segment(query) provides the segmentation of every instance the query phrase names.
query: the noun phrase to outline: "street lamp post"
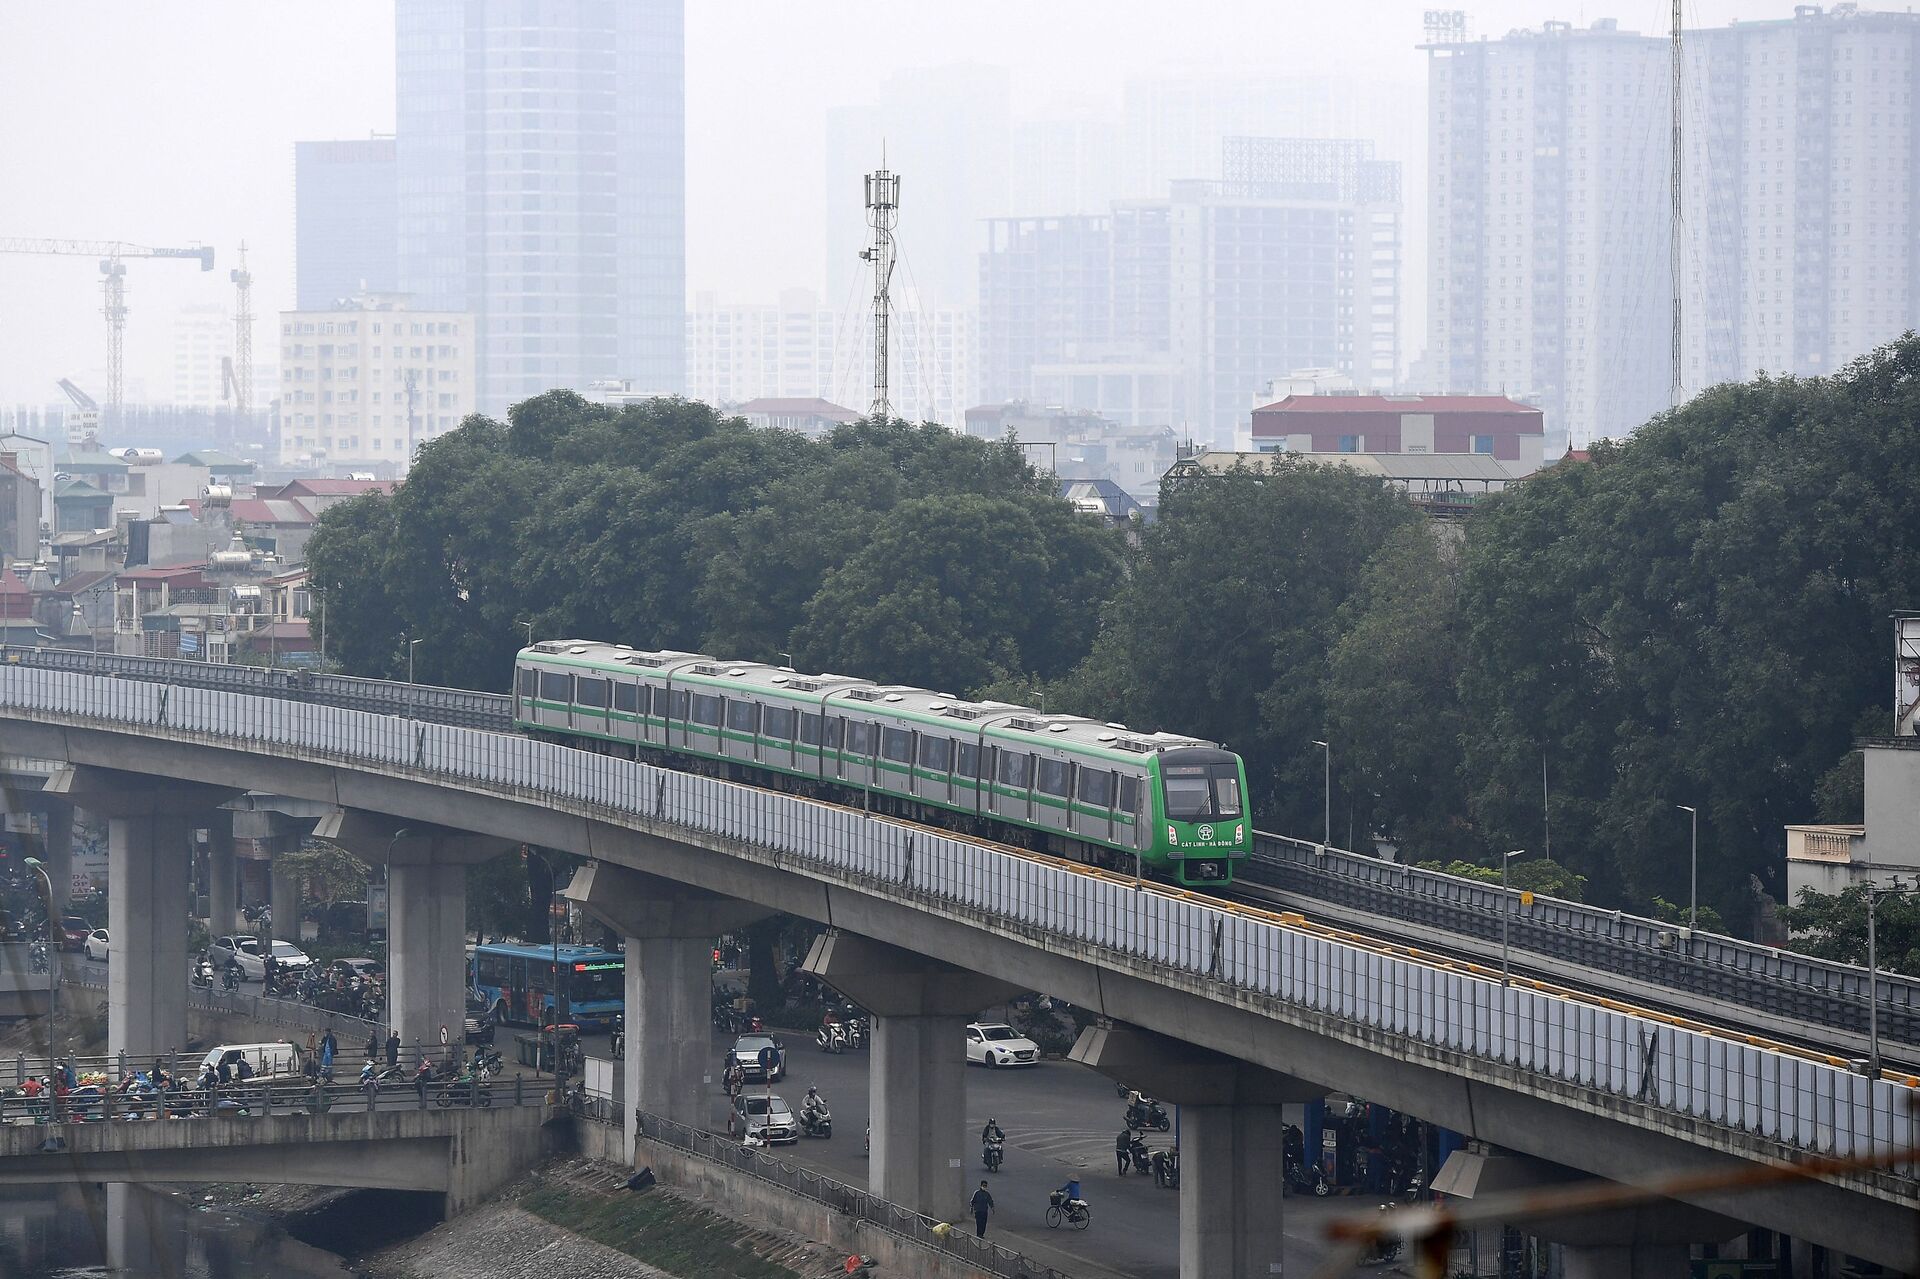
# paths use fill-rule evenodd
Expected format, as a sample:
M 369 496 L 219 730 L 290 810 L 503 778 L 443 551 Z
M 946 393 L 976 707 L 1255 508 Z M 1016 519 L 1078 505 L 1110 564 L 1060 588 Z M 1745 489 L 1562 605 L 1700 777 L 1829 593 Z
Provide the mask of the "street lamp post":
M 415 652 L 417 645 L 423 641 L 418 638 L 409 638 L 407 642 L 407 674 L 409 719 L 414 717 L 414 692 Z
M 1323 775 L 1323 850 L 1330 846 L 1330 779 L 1331 757 L 1330 743 L 1326 741 L 1316 740 L 1311 744 L 1322 747 L 1324 760 Z
M 1510 981 L 1510 961 L 1509 922 L 1512 911 L 1512 899 L 1508 889 L 1508 869 L 1512 860 L 1524 854 L 1524 848 L 1505 852 L 1501 862 L 1502 909 L 1501 920 L 1501 982 L 1504 988 Z
M 57 1001 L 60 954 L 54 943 L 56 921 L 54 909 L 54 894 L 49 871 L 41 859 L 26 857 L 25 864 L 39 876 L 45 888 L 47 924 L 48 980 L 49 1007 L 48 1014 L 48 1057 L 50 1063 L 57 1057 Z
M 525 628 L 527 632 L 527 647 L 532 648 L 534 644 L 534 635 L 535 623 L 530 620 L 515 621 L 515 625 Z
M 1869 883 L 1867 897 L 1868 979 L 1867 996 L 1869 1015 L 1869 1036 L 1868 1079 L 1877 1079 L 1881 1072 L 1877 1009 L 1878 1000 L 1877 983 L 1877 939 L 1875 922 L 1878 900 L 1884 896 L 1899 896 L 1920 893 L 1920 887 L 1908 887 L 1896 879 L 1887 887 L 1882 889 Z
M 1690 813 L 1691 831 L 1690 879 L 1688 926 L 1690 934 L 1697 926 L 1697 809 L 1686 805 L 1676 805 L 1677 809 Z

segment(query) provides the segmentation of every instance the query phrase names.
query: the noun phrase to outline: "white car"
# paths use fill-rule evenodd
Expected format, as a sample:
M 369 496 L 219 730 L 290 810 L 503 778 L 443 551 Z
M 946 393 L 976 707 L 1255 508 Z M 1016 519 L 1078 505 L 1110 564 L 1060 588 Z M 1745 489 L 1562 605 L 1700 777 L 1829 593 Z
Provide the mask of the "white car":
M 989 1068 L 1035 1065 L 1040 1059 L 1040 1051 L 1037 1045 L 1005 1023 L 975 1023 L 967 1025 L 967 1064 L 981 1064 Z
M 258 939 L 248 936 L 218 939 L 210 949 L 210 958 L 217 969 L 232 964 L 238 968 L 243 980 L 259 981 L 264 979 L 264 953 Z M 291 976 L 311 965 L 312 960 L 305 952 L 290 942 L 273 941 L 272 952 L 282 976 Z
M 89 933 L 83 944 L 83 949 L 86 959 L 105 962 L 109 956 L 109 934 L 107 929 L 95 929 Z

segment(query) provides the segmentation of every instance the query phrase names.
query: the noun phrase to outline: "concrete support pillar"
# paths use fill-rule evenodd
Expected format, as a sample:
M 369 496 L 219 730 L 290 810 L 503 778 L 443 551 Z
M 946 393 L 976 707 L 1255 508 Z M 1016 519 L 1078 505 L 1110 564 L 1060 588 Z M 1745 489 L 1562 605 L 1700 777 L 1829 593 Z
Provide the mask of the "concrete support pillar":
M 166 1272 L 157 1262 L 162 1257 L 165 1244 L 177 1237 L 179 1226 L 160 1209 L 161 1197 L 145 1186 L 123 1183 L 107 1183 L 104 1250 L 108 1269 L 115 1274 L 156 1274 Z
M 803 967 L 873 1014 L 874 1024 L 870 1085 L 872 1133 L 869 1187 L 875 1194 L 914 1211 L 947 1220 L 964 1211 L 966 1158 L 973 1134 L 967 1131 L 964 1025 L 982 1009 L 1020 993 L 1015 986 L 861 937 L 831 932 L 818 939 Z
M 110 936 L 108 1052 L 143 1059 L 186 1043 L 186 927 L 190 865 L 187 819 L 182 815 L 112 814 L 108 819 L 109 932 Z
M 302 898 L 303 880 L 285 867 L 282 860 L 276 857 L 270 864 L 270 891 L 271 929 L 261 931 L 276 940 L 285 940 L 298 945 L 300 938 L 300 915 Z
M 1672 1279 L 1688 1274 L 1690 1249 L 1684 1244 L 1656 1243 L 1627 1243 L 1614 1245 L 1562 1245 L 1563 1279 Z
M 427 858 L 412 864 L 396 864 L 390 868 L 390 926 L 392 969 L 390 974 L 388 1020 L 406 1048 L 438 1048 L 442 1026 L 453 1040 L 462 1035 L 465 1001 L 465 896 L 466 866 L 456 861 Z
M 1319 1086 L 1151 1032 L 1123 1026 L 1095 1026 L 1083 1031 L 1070 1057 L 1121 1083 L 1180 1106 L 1180 1279 L 1262 1279 L 1282 1272 L 1285 1104 L 1315 1099 L 1325 1092 Z
M 210 933 L 215 936 L 229 933 L 238 927 L 238 913 L 235 847 L 231 814 L 225 810 L 215 810 L 207 826 L 209 843 L 208 880 L 208 925 Z
M 720 897 L 611 864 L 591 862 L 577 871 L 562 895 L 626 939 L 625 990 L 626 1050 L 622 1065 L 627 1160 L 633 1162 L 637 1109 L 701 1130 L 709 1126 L 709 1104 L 715 1072 L 709 1047 L 712 985 L 711 946 L 716 936 L 738 930 L 772 912 L 748 903 Z
M 186 1044 L 186 933 L 191 859 L 188 840 L 188 817 L 231 798 L 233 791 L 101 769 L 67 767 L 50 779 L 45 790 L 71 804 L 77 804 L 108 818 L 109 902 L 109 1053 L 145 1059 Z
M 47 805 L 47 828 L 44 851 L 52 892 L 52 910 L 55 917 L 66 912 L 70 901 L 72 873 L 73 839 L 75 812 L 71 804 L 49 801 Z
M 1181 1106 L 1179 1272 L 1183 1279 L 1218 1276 L 1222 1279 L 1261 1279 L 1281 1273 L 1283 1247 L 1284 1123 L 1279 1105 Z
M 404 825 L 390 816 L 356 810 L 341 810 L 320 818 L 314 834 L 342 847 L 361 860 L 387 867 L 389 890 L 389 965 L 387 1022 L 406 1050 L 439 1048 L 441 1027 L 447 1028 L 450 1043 L 458 1043 L 463 1032 L 467 978 L 465 956 L 465 892 L 467 867 L 509 850 L 510 841 L 422 824 Z M 274 908 L 277 933 L 281 916 L 277 875 Z

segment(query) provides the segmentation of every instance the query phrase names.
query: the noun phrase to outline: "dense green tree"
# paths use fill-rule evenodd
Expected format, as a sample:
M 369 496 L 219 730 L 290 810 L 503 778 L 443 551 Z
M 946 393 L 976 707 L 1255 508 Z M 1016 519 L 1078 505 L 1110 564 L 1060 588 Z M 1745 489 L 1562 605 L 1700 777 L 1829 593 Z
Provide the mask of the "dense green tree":
M 1920 597 L 1920 524 L 1909 511 L 1920 462 L 1920 341 L 1909 337 L 1823 380 L 1766 379 L 1716 388 L 1647 425 L 1629 443 L 1595 450 L 1593 463 L 1560 466 L 1491 504 L 1470 526 L 1461 594 L 1467 635 L 1462 684 L 1468 726 L 1465 757 L 1476 822 L 1496 840 L 1527 841 L 1538 824 L 1537 788 L 1542 751 L 1552 762 L 1554 848 L 1609 896 L 1639 903 L 1686 896 L 1689 821 L 1675 804 L 1699 808 L 1701 892 L 1736 920 L 1745 918 L 1752 879 L 1780 894 L 1784 825 L 1815 815 L 1815 787 L 1846 751 L 1860 708 L 1885 704 L 1888 614 Z
M 1867 934 L 1868 888 L 1864 884 L 1830 896 L 1803 889 L 1796 904 L 1780 909 L 1781 920 L 1795 933 L 1794 949 L 1825 958 L 1865 967 L 1868 955 Z M 1888 895 L 1881 898 L 1874 912 L 1877 964 L 1882 968 L 1920 977 L 1920 895 Z
M 1543 858 L 1525 860 L 1517 859 L 1508 869 L 1508 888 L 1517 891 L 1530 891 L 1543 895 L 1576 902 L 1585 900 L 1586 879 L 1574 873 L 1561 863 Z M 1501 881 L 1499 866 L 1461 860 L 1445 862 L 1435 859 L 1415 863 L 1419 868 L 1495 884 Z
M 1128 579 L 1105 614 L 1103 634 L 1086 663 L 1057 687 L 1059 708 L 1220 741 L 1244 755 L 1256 815 L 1283 832 L 1319 832 L 1322 813 L 1322 756 L 1313 742 L 1328 733 L 1325 675 L 1329 652 L 1338 638 L 1340 612 L 1368 563 L 1392 534 L 1420 522 L 1402 495 L 1374 478 L 1277 456 L 1269 466 L 1170 480 L 1163 488 L 1159 520 L 1145 530 Z M 1335 842 L 1368 835 L 1342 789 L 1335 803 Z
M 1337 613 L 1326 686 L 1327 723 L 1339 752 L 1340 770 L 1366 828 L 1398 843 L 1402 855 L 1469 851 L 1476 842 L 1465 822 L 1466 805 L 1459 766 L 1459 740 L 1463 726 L 1458 694 L 1461 631 L 1455 539 L 1449 526 L 1420 522 L 1393 529 L 1363 568 L 1353 592 Z

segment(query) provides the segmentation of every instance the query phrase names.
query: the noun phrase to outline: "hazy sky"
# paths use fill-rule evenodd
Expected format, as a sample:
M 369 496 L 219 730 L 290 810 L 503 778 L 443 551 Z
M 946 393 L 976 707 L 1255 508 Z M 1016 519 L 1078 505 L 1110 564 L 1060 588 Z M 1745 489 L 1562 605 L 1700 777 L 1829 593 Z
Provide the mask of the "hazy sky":
M 0 0 L 0 236 L 118 239 L 153 245 L 212 243 L 220 256 L 212 275 L 180 261 L 131 264 L 127 353 L 130 400 L 143 380 L 152 399 L 171 389 L 171 317 L 182 304 L 229 302 L 233 250 L 245 238 L 255 272 L 256 349 L 273 341 L 266 320 L 293 300 L 292 142 L 392 131 L 394 106 L 392 0 Z M 825 233 L 822 216 L 825 116 L 832 107 L 870 100 L 869 86 L 900 70 L 969 61 L 1004 65 L 1012 74 L 1015 119 L 1116 114 L 1128 76 L 1212 70 L 1424 80 L 1418 0 L 1358 0 L 1320 7 L 1263 0 L 940 0 L 687 0 L 688 286 L 741 300 L 772 300 L 781 287 L 819 283 Z M 96 265 L 91 259 L 0 255 L 0 403 L 51 401 L 58 376 L 99 379 L 105 348 Z M 1609 15 L 1631 30 L 1664 30 L 1666 2 L 1543 4 L 1503 0 L 1467 8 L 1474 33 L 1493 35 L 1555 17 L 1581 24 Z M 1688 0 L 1689 26 L 1790 15 L 1790 0 Z

